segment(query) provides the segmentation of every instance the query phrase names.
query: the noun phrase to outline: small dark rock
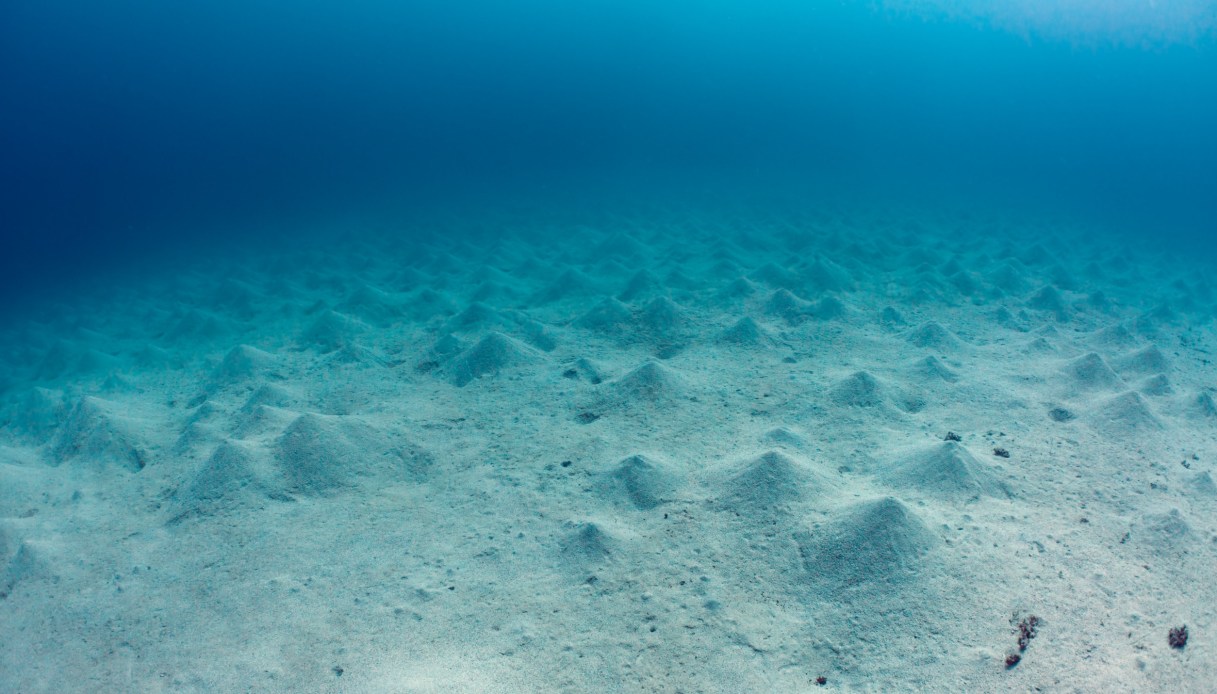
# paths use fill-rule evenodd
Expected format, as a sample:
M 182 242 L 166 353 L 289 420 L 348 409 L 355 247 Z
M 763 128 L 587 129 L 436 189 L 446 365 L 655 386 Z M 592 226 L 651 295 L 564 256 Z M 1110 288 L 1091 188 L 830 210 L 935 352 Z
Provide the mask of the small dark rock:
M 1008 654 L 1005 660 L 1005 666 L 1007 669 L 1011 669 L 1017 665 L 1021 660 L 1021 656 L 1016 653 Z
M 1007 449 L 998 447 L 999 448 L 994 448 L 993 453 L 995 456 L 1003 458 L 1010 458 L 1010 454 Z
M 1168 635 L 1168 642 L 1171 648 L 1182 649 L 1186 646 L 1188 639 L 1188 631 L 1186 625 L 1178 627 L 1171 628 Z
M 573 463 L 573 461 L 569 460 L 565 460 L 560 463 L 561 467 L 565 468 L 570 467 Z
M 345 671 L 343 667 L 337 665 L 332 668 L 332 670 L 336 676 L 341 677 Z
M 950 431 L 945 435 L 944 440 L 950 442 L 958 442 L 962 441 L 962 437 L 954 432 Z
M 824 676 L 817 676 L 815 682 L 818 686 L 825 686 L 827 683 L 827 678 Z

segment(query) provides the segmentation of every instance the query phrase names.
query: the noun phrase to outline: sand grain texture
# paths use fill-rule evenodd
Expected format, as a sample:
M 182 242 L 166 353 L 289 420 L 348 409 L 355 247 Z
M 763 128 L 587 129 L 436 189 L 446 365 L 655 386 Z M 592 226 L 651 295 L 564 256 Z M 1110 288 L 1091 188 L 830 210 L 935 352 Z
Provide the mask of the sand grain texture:
M 677 211 L 494 218 L 466 229 L 451 219 L 405 234 L 371 230 L 215 260 L 45 308 L 38 320 L 4 326 L 0 422 L 0 691 L 123 691 L 666 692 L 816 691 L 819 675 L 832 691 L 1201 691 L 1216 670 L 1217 446 L 1213 267 L 1139 247 L 1116 248 L 1077 226 L 896 207 L 857 209 L 829 203 L 809 211 Z M 1003 665 L 1017 641 L 1014 615 L 1037 614 L 1043 625 L 1016 668 Z M 1186 622 L 1193 638 L 1184 651 L 1167 646 L 1167 629 Z

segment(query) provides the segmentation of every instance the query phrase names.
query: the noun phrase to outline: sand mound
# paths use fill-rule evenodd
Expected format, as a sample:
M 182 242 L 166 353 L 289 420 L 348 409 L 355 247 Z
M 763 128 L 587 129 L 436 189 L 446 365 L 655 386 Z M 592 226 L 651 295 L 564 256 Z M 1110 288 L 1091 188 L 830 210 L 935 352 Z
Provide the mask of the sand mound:
M 909 375 L 915 379 L 924 382 L 955 383 L 961 378 L 958 374 L 935 356 L 928 356 L 914 362 L 908 370 Z
M 430 288 L 424 288 L 409 300 L 406 307 L 407 316 L 416 321 L 425 321 L 434 317 L 452 315 L 456 310 L 456 304 L 450 296 L 443 292 Z
M 798 289 L 802 284 L 797 274 L 786 268 L 771 262 L 759 267 L 747 276 L 751 280 L 776 288 L 789 290 Z
M 354 291 L 342 302 L 337 306 L 337 310 L 344 314 L 355 316 L 374 325 L 383 326 L 388 325 L 401 318 L 405 312 L 403 300 L 385 291 L 367 284 L 363 284 Z
M 963 342 L 955 335 L 937 322 L 927 322 L 911 332 L 907 339 L 910 344 L 921 348 L 930 349 L 945 353 L 950 353 L 958 351 L 963 347 Z
M 1160 337 L 1163 332 L 1181 323 L 1181 318 L 1174 308 L 1164 303 L 1157 306 L 1152 309 L 1141 314 L 1133 321 L 1133 329 L 1135 333 L 1152 340 Z
M 1054 255 L 1040 243 L 1036 243 L 1031 245 L 1019 254 L 1019 260 L 1026 265 L 1031 266 L 1050 266 L 1056 264 Z
M 1161 374 L 1167 372 L 1170 368 L 1169 361 L 1156 345 L 1151 344 L 1132 353 L 1123 356 L 1115 360 L 1115 366 L 1122 371 L 1143 374 Z
M 1217 403 L 1210 392 L 1200 392 L 1192 401 L 1190 409 L 1192 416 L 1197 419 L 1204 420 L 1217 420 Z
M 634 237 L 624 233 L 614 233 L 593 248 L 590 254 L 592 258 L 610 258 L 635 263 L 648 256 L 650 252 L 648 246 Z
M 133 472 L 141 471 L 148 462 L 148 455 L 137 435 L 143 426 L 119 414 L 125 409 L 116 403 L 87 395 L 80 400 L 72 410 L 58 434 L 50 451 L 50 460 L 53 465 L 69 462 L 93 468 L 115 465 Z
M 1144 514 L 1133 523 L 1129 532 L 1129 536 L 1134 544 L 1141 550 L 1150 554 L 1166 557 L 1173 557 L 1187 552 L 1195 543 L 1195 532 L 1179 510 L 1173 508 L 1164 512 L 1153 512 Z
M 1075 359 L 1066 364 L 1063 370 L 1066 376 L 1070 390 L 1082 393 L 1114 389 L 1123 387 L 1123 382 L 1099 354 L 1092 352 Z
M 1023 317 L 1016 315 L 1007 308 L 1003 306 L 995 310 L 992 314 L 993 321 L 998 325 L 1007 329 L 1019 332 L 1028 332 L 1027 322 Z
M 853 313 L 847 305 L 837 297 L 832 296 L 828 296 L 820 299 L 812 305 L 809 315 L 817 320 L 824 321 L 842 321 L 850 319 Z
M 757 513 L 781 510 L 789 504 L 806 499 L 818 497 L 835 489 L 835 485 L 813 470 L 805 463 L 777 450 L 768 452 L 732 465 L 720 487 L 719 502 L 726 508 L 747 517 Z
M 448 333 L 439 338 L 432 346 L 430 350 L 431 355 L 442 360 L 453 356 L 459 353 L 468 347 L 468 344 L 460 338 L 450 333 Z
M 1125 350 L 1134 348 L 1140 343 L 1140 339 L 1136 336 L 1122 323 L 1118 323 L 1099 330 L 1091 336 L 1091 341 L 1095 346 L 1115 350 Z
M 40 540 L 27 540 L 20 543 L 0 574 L 0 599 L 7 598 L 21 582 L 43 578 L 51 578 L 54 574 L 53 568 L 59 561 L 57 545 L 53 542 Z M 5 557 L 0 556 L 0 561 Z
M 449 318 L 445 325 L 446 331 L 467 331 L 505 328 L 514 325 L 515 321 L 500 311 L 479 301 L 475 301 L 458 313 Z
M 297 396 L 283 386 L 271 383 L 259 386 L 241 405 L 240 412 L 245 413 L 251 412 L 259 406 L 267 406 L 279 408 L 286 408 L 294 406 L 299 402 Z
M 1091 422 L 1094 427 L 1107 435 L 1116 436 L 1132 436 L 1137 434 L 1161 430 L 1163 425 L 1142 396 L 1133 390 L 1108 398 L 1092 415 Z
M 900 311 L 894 307 L 888 306 L 881 310 L 878 320 L 880 325 L 886 329 L 891 330 L 896 330 L 908 324 L 908 321 Z
M 648 269 L 643 269 L 636 272 L 631 278 L 624 289 L 617 297 L 622 301 L 628 301 L 645 300 L 664 293 L 666 289 L 660 279 Z
M 194 451 L 200 447 L 216 443 L 223 438 L 221 428 L 214 423 L 201 421 L 188 421 L 177 437 L 172 450 L 175 455 L 190 457 Z M 205 403 L 201 410 L 207 407 L 209 403 Z
M 880 471 L 879 476 L 885 483 L 898 487 L 918 490 L 937 496 L 972 500 L 984 496 L 1008 497 L 1010 493 L 1008 487 L 998 480 L 997 476 L 988 465 L 978 460 L 965 446 L 953 441 L 922 447 L 906 453 Z
M 221 443 L 189 482 L 175 492 L 174 499 L 177 509 L 174 521 L 193 515 L 209 515 L 237 505 L 243 492 L 249 489 L 257 490 L 260 486 L 254 473 L 252 456 L 242 445 L 230 441 Z
M 1085 299 L 1076 305 L 1080 308 L 1088 309 L 1106 314 L 1112 313 L 1115 307 L 1110 297 L 1104 291 L 1095 291 L 1088 294 Z
M 854 373 L 837 382 L 829 391 L 829 398 L 834 404 L 845 407 L 866 408 L 875 408 L 883 406 L 887 399 L 887 387 L 878 379 L 867 371 L 861 370 Z
M 559 550 L 563 558 L 580 566 L 592 565 L 609 560 L 619 550 L 620 540 L 615 535 L 608 532 L 602 524 L 594 521 L 569 522 L 559 543 Z
M 1066 301 L 1061 293 L 1056 287 L 1046 285 L 1027 301 L 1027 307 L 1033 310 L 1051 314 L 1059 321 L 1064 322 L 1070 319 L 1070 311 Z
M 296 411 L 288 408 L 289 404 L 282 406 L 254 404 L 247 408 L 242 408 L 235 416 L 230 430 L 233 437 L 240 439 L 251 439 L 277 431 L 281 431 L 299 416 Z
M 163 369 L 177 368 L 182 365 L 182 361 L 176 353 L 152 344 L 146 344 L 139 347 L 132 355 L 132 367 L 148 371 L 155 371 Z
M 248 345 L 238 345 L 227 352 L 224 358 L 211 374 L 211 386 L 213 390 L 231 386 L 253 379 L 264 379 L 270 377 L 280 377 L 277 372 L 278 360 L 275 355 Z
M 273 451 L 284 490 L 292 494 L 305 495 L 324 495 L 351 486 L 364 477 L 377 477 L 388 483 L 416 479 L 422 475 L 430 461 L 428 456 L 416 447 L 404 442 L 392 440 L 366 424 L 346 417 L 303 414 L 296 418 L 274 443 Z
M 804 321 L 814 313 L 813 304 L 795 295 L 787 289 L 780 289 L 775 291 L 765 303 L 764 310 L 767 315 L 779 317 L 785 320 L 792 325 L 796 325 Z
M 85 347 L 68 340 L 60 339 L 44 354 L 33 374 L 38 381 L 53 381 L 63 378 L 76 377 L 119 368 L 122 364 L 121 360 L 114 356 L 93 348 Z
M 650 510 L 670 500 L 677 486 L 677 479 L 669 465 L 649 456 L 637 454 L 624 459 L 606 475 L 601 486 L 604 495 L 615 502 L 632 506 L 640 510 Z
M 854 504 L 834 520 L 809 532 L 800 532 L 795 534 L 806 575 L 806 584 L 813 594 L 826 597 L 857 590 L 899 588 L 917 580 L 923 558 L 937 543 L 937 539 L 916 515 L 897 499 L 886 497 Z
M 468 298 L 474 303 L 489 304 L 504 304 L 513 301 L 518 298 L 518 293 L 509 286 L 500 282 L 492 281 L 486 281 L 477 286 L 470 294 Z
M 633 316 L 628 306 L 614 298 L 610 297 L 602 300 L 573 322 L 576 327 L 607 335 L 618 337 L 624 336 L 632 327 Z
M 725 344 L 746 347 L 755 347 L 774 344 L 775 340 L 769 332 L 750 317 L 742 317 L 719 335 L 719 342 Z
M 1016 267 L 1011 263 L 1006 263 L 989 274 L 989 280 L 993 286 L 1010 295 L 1020 295 L 1028 289 L 1030 284 L 1023 269 Z
M 687 388 L 684 377 L 671 368 L 657 361 L 649 360 L 609 384 L 613 402 L 623 405 L 644 404 L 656 404 L 674 401 L 682 397 Z
M 1215 482 L 1210 472 L 1205 471 L 1197 473 L 1188 478 L 1184 485 L 1193 496 L 1210 499 L 1217 498 L 1217 482 Z
M 788 427 L 776 427 L 765 432 L 760 439 L 764 443 L 796 450 L 804 450 L 809 446 L 806 437 Z
M 568 301 L 574 299 L 582 299 L 604 293 L 597 282 L 579 270 L 571 268 L 566 270 L 552 283 L 533 297 L 532 303 L 540 305 L 562 301 Z
M 713 300 L 714 305 L 723 308 L 735 305 L 749 298 L 758 294 L 761 290 L 755 283 L 744 277 L 737 277 L 717 292 Z
M 605 381 L 604 370 L 599 364 L 592 360 L 582 357 L 577 359 L 567 368 L 563 372 L 563 377 L 570 379 L 584 381 L 593 385 L 597 385 Z
M 537 321 L 525 318 L 519 328 L 523 331 L 524 339 L 532 346 L 544 352 L 551 352 L 558 348 L 559 342 L 557 335 L 547 326 Z
M 975 274 L 962 269 L 947 275 L 947 280 L 950 286 L 954 287 L 962 296 L 969 297 L 976 295 L 981 291 L 981 283 Z
M 459 387 L 464 387 L 476 379 L 494 375 L 508 369 L 524 366 L 542 361 L 544 357 L 533 349 L 501 333 L 491 332 L 471 347 L 457 355 L 445 368 L 450 382 Z
M 669 298 L 665 297 L 659 297 L 650 301 L 640 312 L 638 318 L 639 327 L 651 338 L 669 338 L 678 337 L 687 328 L 689 320 L 684 309 Z
M 329 309 L 315 319 L 301 334 L 298 341 L 301 347 L 312 348 L 324 353 L 332 352 L 352 342 L 357 338 L 369 332 L 371 327 L 359 320 Z
M 1136 390 L 1143 394 L 1155 397 L 1163 397 L 1169 395 L 1174 394 L 1175 390 L 1169 378 L 1164 374 L 1147 377 L 1136 384 Z
M 802 271 L 808 287 L 818 292 L 831 292 L 854 290 L 855 283 L 848 270 L 822 259 L 818 259 Z

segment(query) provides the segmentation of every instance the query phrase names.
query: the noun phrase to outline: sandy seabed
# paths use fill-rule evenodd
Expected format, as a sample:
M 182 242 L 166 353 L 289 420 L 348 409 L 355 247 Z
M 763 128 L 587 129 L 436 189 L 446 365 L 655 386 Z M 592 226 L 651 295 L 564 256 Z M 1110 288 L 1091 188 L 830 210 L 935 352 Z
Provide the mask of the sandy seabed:
M 599 215 L 586 222 L 506 219 L 490 233 L 465 233 L 456 227 L 349 233 L 342 243 L 305 242 L 119 284 L 3 328 L 0 343 L 0 692 L 413 692 L 1210 691 L 1217 662 L 1211 639 L 1217 602 L 1217 409 L 1212 359 L 1217 295 L 1211 264 L 1077 227 L 944 212 L 822 209 L 791 213 Z M 1168 631 L 1187 625 L 1186 647 L 1168 645 Z

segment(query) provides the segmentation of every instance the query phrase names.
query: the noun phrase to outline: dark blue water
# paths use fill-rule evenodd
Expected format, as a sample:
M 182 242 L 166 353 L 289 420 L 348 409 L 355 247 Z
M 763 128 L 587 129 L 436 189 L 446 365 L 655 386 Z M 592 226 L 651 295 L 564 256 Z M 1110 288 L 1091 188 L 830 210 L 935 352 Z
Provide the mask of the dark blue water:
M 328 219 L 366 218 L 493 199 L 611 191 L 663 198 L 689 188 L 739 194 L 801 185 L 845 191 L 854 198 L 921 195 L 999 200 L 1008 205 L 1060 209 L 1182 244 L 1217 244 L 1217 11 L 1203 3 L 1016 3 L 992 18 L 956 2 L 954 15 L 909 2 L 899 11 L 870 2 L 717 2 L 372 0 L 320 1 L 6 0 L 0 7 L 0 215 L 5 250 L 0 267 L 6 292 L 40 293 L 61 280 L 151 262 L 166 250 L 208 246 L 235 250 L 252 239 L 288 238 Z M 1044 15 L 1049 5 L 1077 10 Z

